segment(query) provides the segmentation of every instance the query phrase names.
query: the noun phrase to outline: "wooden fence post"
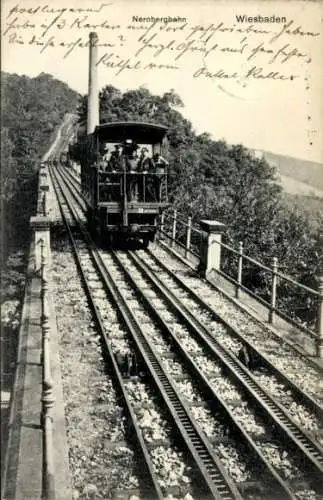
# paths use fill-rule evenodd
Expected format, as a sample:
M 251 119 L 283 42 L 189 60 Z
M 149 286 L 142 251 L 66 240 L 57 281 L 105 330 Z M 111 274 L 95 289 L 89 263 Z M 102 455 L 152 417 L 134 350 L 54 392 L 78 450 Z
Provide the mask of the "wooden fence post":
M 272 278 L 271 299 L 271 304 L 269 314 L 269 323 L 274 324 L 275 320 L 276 297 L 277 295 L 277 277 L 278 265 L 278 261 L 276 257 L 273 258 Z
M 240 291 L 242 283 L 242 277 L 243 257 L 243 243 L 241 240 L 239 243 L 239 251 L 238 264 L 237 283 L 235 293 L 236 298 L 239 298 L 240 296 Z

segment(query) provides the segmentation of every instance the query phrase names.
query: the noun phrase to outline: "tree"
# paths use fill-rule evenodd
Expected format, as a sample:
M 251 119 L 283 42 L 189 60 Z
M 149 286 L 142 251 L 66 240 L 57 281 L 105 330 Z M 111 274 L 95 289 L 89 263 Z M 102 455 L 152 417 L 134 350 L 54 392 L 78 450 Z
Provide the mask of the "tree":
M 34 211 L 35 175 L 41 158 L 48 148 L 53 134 L 67 112 L 75 112 L 79 95 L 63 83 L 44 73 L 35 78 L 1 72 L 1 78 L 2 127 L 1 136 L 2 151 L 1 156 L 1 173 L 2 189 L 1 193 L 3 242 L 5 242 L 4 253 L 18 242 L 26 241 L 25 233 L 29 222 L 29 217 Z
M 316 278 L 319 247 L 317 229 L 323 217 L 317 215 L 315 224 L 311 223 L 308 216 L 301 212 L 287 206 L 281 188 L 276 180 L 276 171 L 264 159 L 256 159 L 249 150 L 241 145 L 228 145 L 224 140 L 214 141 L 208 133 L 195 134 L 191 122 L 185 119 L 179 111 L 184 105 L 179 96 L 172 89 L 161 96 L 151 94 L 145 87 L 123 93 L 114 87 L 108 85 L 100 92 L 100 122 L 124 120 L 145 121 L 164 124 L 168 127 L 168 146 L 167 155 L 170 161 L 169 180 L 170 201 L 177 207 L 184 218 L 191 214 L 196 222 L 203 218 L 217 219 L 226 225 L 225 240 L 237 248 L 238 241 L 243 241 L 245 253 L 271 266 L 273 256 L 277 257 L 280 266 L 295 278 L 312 286 L 316 285 Z M 244 265 L 244 283 L 268 298 L 270 287 L 270 275 L 250 264 Z M 302 299 L 301 295 L 293 294 L 286 289 L 285 308 L 291 307 L 295 312 L 297 299 Z M 80 121 L 86 121 L 86 98 L 83 98 L 79 113 Z M 227 259 L 227 270 L 236 273 L 236 263 Z M 75 155 L 81 151 L 80 145 L 75 148 Z M 307 308 L 306 315 L 310 317 Z

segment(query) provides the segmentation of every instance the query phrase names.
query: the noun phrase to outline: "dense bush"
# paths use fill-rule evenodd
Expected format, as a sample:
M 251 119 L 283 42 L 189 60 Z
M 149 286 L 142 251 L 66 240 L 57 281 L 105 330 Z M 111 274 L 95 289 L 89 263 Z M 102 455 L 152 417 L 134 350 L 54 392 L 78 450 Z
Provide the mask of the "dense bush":
M 237 248 L 239 240 L 243 241 L 245 253 L 270 266 L 275 255 L 278 259 L 280 269 L 306 285 L 316 288 L 319 271 L 319 229 L 323 221 L 323 212 L 321 207 L 315 211 L 303 210 L 302 204 L 287 202 L 285 196 L 277 182 L 275 169 L 262 159 L 257 159 L 242 145 L 231 146 L 222 141 L 215 141 L 206 133 L 197 135 L 194 131 L 191 123 L 183 117 L 179 111 L 183 104 L 180 98 L 172 91 L 160 96 L 153 95 L 144 88 L 123 93 L 111 86 L 107 86 L 100 92 L 100 121 L 135 120 L 161 123 L 169 126 L 167 155 L 171 163 L 169 189 L 171 201 L 185 217 L 191 213 L 196 224 L 202 218 L 216 219 L 226 224 L 226 241 Z M 282 291 L 281 305 L 285 311 L 311 323 L 315 315 L 313 301 L 286 286 Z M 254 266 L 247 266 L 244 273 L 244 283 L 267 299 L 270 289 L 270 278 L 268 273 L 256 270 Z M 79 107 L 79 122 L 86 122 L 86 97 L 83 97 Z M 80 143 L 74 150 L 75 158 L 80 159 L 82 149 Z M 227 263 L 227 270 L 232 272 L 233 264 Z
M 75 111 L 79 95 L 62 82 L 54 79 L 51 75 L 41 74 L 35 78 L 1 72 L 2 84 L 1 101 L 2 107 L 1 116 L 2 120 L 1 139 L 1 177 L 2 189 L 1 196 L 3 256 L 5 258 L 11 248 L 22 244 L 27 241 L 26 234 L 29 218 L 35 212 L 35 176 L 40 159 L 46 151 L 56 128 L 61 122 L 66 113 Z

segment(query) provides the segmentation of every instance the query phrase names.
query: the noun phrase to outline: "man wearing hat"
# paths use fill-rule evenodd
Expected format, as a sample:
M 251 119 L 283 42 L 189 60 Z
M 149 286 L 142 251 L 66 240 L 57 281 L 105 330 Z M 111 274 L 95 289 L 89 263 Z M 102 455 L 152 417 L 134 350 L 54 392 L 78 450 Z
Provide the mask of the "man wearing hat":
M 130 174 L 127 178 L 127 192 L 129 201 L 137 201 L 138 197 L 138 180 L 137 175 L 135 175 L 138 170 L 138 163 L 139 161 L 137 152 L 138 146 L 134 141 L 130 139 L 126 139 L 124 143 L 124 150 L 126 165 L 126 170 Z
M 160 201 L 161 199 L 161 190 L 162 184 L 166 170 L 166 169 L 169 164 L 167 160 L 160 155 L 160 153 L 156 153 L 153 157 L 152 162 L 153 168 L 155 175 L 154 183 L 155 187 L 155 201 Z
M 141 150 L 140 154 L 139 163 L 139 170 L 144 173 L 146 173 L 150 170 L 151 170 L 152 165 L 152 161 L 149 155 L 149 152 L 147 148 L 145 147 L 144 146 Z
M 103 149 L 104 149 L 103 152 L 102 158 L 105 164 L 107 165 L 109 160 L 110 155 L 109 150 L 109 145 L 110 144 L 106 143 Z
M 108 170 L 111 172 L 122 171 L 122 159 L 123 149 L 122 144 L 117 144 L 113 147 L 116 148 L 111 153 L 111 155 L 108 164 Z
M 132 157 L 134 152 L 137 151 L 138 147 L 138 145 L 131 139 L 127 139 L 124 141 L 123 148 L 124 153 L 128 159 Z
M 107 145 L 105 145 L 100 147 L 99 154 L 97 160 L 97 165 L 99 170 L 103 172 L 104 171 L 105 171 L 107 164 Z

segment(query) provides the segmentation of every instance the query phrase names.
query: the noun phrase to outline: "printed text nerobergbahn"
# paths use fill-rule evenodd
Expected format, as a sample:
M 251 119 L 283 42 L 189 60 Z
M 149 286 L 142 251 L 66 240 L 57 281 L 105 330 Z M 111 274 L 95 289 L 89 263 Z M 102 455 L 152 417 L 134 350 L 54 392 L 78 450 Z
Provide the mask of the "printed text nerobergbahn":
M 166 16 L 164 17 L 156 17 L 152 16 L 146 17 L 136 16 L 132 16 L 132 22 L 153 22 L 151 23 L 162 22 L 166 23 L 173 22 L 179 22 L 181 23 L 186 22 L 186 18 L 177 16 L 177 17 Z

